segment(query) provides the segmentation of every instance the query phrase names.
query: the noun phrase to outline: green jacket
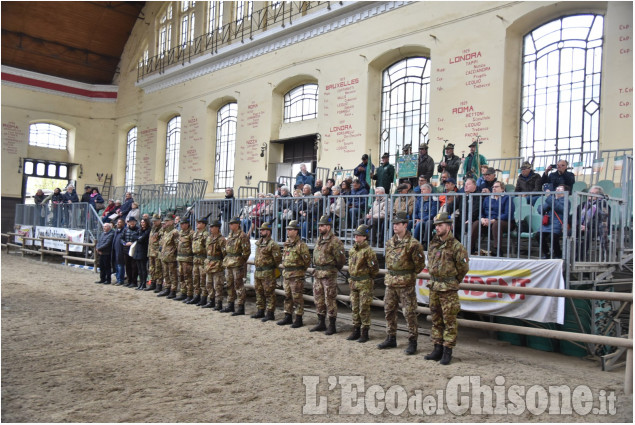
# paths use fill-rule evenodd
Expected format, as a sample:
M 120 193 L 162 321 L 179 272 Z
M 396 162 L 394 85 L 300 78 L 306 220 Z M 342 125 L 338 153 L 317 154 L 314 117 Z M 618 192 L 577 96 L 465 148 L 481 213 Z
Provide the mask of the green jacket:
M 386 265 L 388 272 L 385 278 L 385 286 L 401 287 L 415 286 L 415 276 L 423 270 L 425 266 L 425 257 L 423 248 L 420 242 L 415 239 L 410 232 L 407 232 L 403 239 L 399 240 L 396 234 L 387 242 L 385 251 Z
M 445 291 L 458 290 L 460 284 L 469 270 L 469 260 L 467 251 L 463 245 L 455 239 L 450 231 L 445 241 L 441 240 L 436 234 L 430 244 L 428 255 L 428 271 L 431 276 L 431 279 L 428 285 L 430 289 L 441 292 Z
M 386 165 L 382 164 L 375 169 L 375 174 L 373 174 L 371 178 L 376 181 L 376 186 L 385 188 L 386 194 L 390 193 L 391 186 L 394 180 L 395 174 L 395 167 L 391 164 Z

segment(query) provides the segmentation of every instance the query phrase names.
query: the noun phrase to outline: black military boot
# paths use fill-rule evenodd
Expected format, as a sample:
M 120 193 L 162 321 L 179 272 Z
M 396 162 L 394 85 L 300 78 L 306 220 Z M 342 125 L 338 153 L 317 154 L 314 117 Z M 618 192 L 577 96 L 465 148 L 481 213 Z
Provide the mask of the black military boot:
M 364 343 L 368 341 L 369 339 L 369 327 L 365 326 L 364 325 L 361 329 L 361 335 L 358 340 L 357 342 L 362 343 Z
M 139 284 L 136 289 L 137 290 L 143 290 L 145 286 L 147 286 L 145 282 L 139 282 Z
M 197 304 L 197 306 L 203 306 L 209 303 L 208 301 L 208 297 L 206 296 L 201 296 L 199 301 Z M 213 307 L 214 303 L 212 300 L 211 306 Z
M 296 314 L 296 317 L 294 322 L 291 326 L 291 328 L 298 328 L 303 326 L 303 320 L 302 315 L 300 315 Z
M 324 331 L 326 330 L 325 319 L 325 315 L 322 315 L 318 314 L 318 324 L 310 329 L 310 332 L 320 331 Z
M 152 291 L 156 289 L 157 285 L 156 286 L 156 281 L 152 280 L 149 282 L 151 283 L 149 287 L 145 286 L 147 287 L 143 288 L 144 291 Z
M 444 345 L 443 350 L 443 354 L 441 359 L 438 364 L 445 365 L 446 365 L 450 364 L 452 357 L 452 348 L 446 347 Z
M 170 290 L 169 293 L 166 298 L 169 299 L 175 299 L 176 297 L 176 291 L 172 290 Z
M 438 361 L 442 358 L 443 352 L 443 345 L 441 344 L 434 344 L 434 348 L 432 352 L 424 356 L 425 361 L 426 360 L 431 360 Z
M 154 287 L 154 293 L 158 293 L 162 292 L 163 288 L 162 290 L 163 285 L 162 284 L 157 284 L 155 289 Z
M 216 311 L 222 311 L 223 307 L 222 306 L 222 298 L 218 300 L 217 299 L 214 309 Z
M 174 301 L 182 301 L 187 299 L 188 298 L 187 295 L 182 292 L 181 292 L 179 296 L 175 298 L 174 297 Z
M 215 298 L 208 297 L 207 303 L 205 304 L 204 305 L 199 303 L 199 304 L 201 307 L 202 308 L 214 308 L 215 306 Z M 202 297 L 201 303 L 204 299 Z
M 186 302 L 186 304 L 193 304 L 195 305 L 199 303 L 201 299 L 200 295 L 198 294 L 197 293 L 191 300 Z
M 337 332 L 336 327 L 336 317 L 329 317 L 329 324 L 326 331 L 324 332 L 326 336 L 327 335 L 332 335 L 336 333 Z
M 169 295 L 170 291 L 170 290 L 166 288 L 166 289 L 163 290 L 156 296 L 161 297 Z
M 346 339 L 351 341 L 359 339 L 361 335 L 360 332 L 360 326 L 355 326 L 353 330 L 349 336 Z
M 131 288 L 135 288 L 137 287 L 137 283 L 135 282 L 130 282 L 124 287 Z
M 257 319 L 262 318 L 265 316 L 265 312 L 264 309 L 258 309 L 254 315 L 253 313 L 250 317 L 254 319 Z
M 292 316 L 292 314 L 286 313 L 283 319 L 277 322 L 277 325 L 288 325 L 293 323 Z
M 417 340 L 414 338 L 409 338 L 409 342 L 408 346 L 404 351 L 406 355 L 413 355 L 416 353 L 417 349 Z
M 230 315 L 233 316 L 245 315 L 244 303 L 240 305 L 239 304 L 235 312 L 234 312 Z
M 266 311 L 265 315 L 264 316 L 261 320 L 263 322 L 272 321 L 270 320 L 275 320 L 275 316 L 274 311 Z
M 394 348 L 397 346 L 396 339 L 396 335 L 387 335 L 385 341 L 377 345 L 378 350 L 379 349 L 383 349 Z
M 235 312 L 234 307 L 234 302 L 228 302 L 228 305 L 220 311 L 221 311 L 221 313 L 231 313 Z

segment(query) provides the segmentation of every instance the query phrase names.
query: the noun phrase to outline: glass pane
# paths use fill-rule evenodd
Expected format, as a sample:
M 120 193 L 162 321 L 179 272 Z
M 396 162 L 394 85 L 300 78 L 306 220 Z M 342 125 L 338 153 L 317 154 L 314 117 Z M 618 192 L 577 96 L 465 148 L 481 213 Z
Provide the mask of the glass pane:
M 24 164 L 24 174 L 28 175 L 33 174 L 34 166 L 33 162 L 29 161 L 25 161 Z
M 54 164 L 49 164 L 48 166 L 47 175 L 50 177 L 56 177 L 57 173 L 56 174 L 57 168 L 58 167 Z
M 45 173 L 45 168 L 46 168 L 44 163 L 37 163 L 36 166 L 36 175 L 41 176 L 43 176 Z
M 68 170 L 66 165 L 60 165 L 58 170 L 59 172 L 59 177 L 62 178 L 66 178 L 67 176 L 67 172 Z

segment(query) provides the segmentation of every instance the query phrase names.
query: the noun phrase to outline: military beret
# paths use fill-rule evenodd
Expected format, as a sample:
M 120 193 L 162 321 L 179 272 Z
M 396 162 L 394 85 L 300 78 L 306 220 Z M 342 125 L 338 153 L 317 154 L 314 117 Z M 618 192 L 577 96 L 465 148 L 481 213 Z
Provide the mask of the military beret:
M 366 225 L 361 225 L 352 233 L 355 235 L 360 236 L 364 236 L 368 237 L 368 235 L 369 227 Z
M 272 229 L 271 224 L 268 222 L 263 222 L 259 228 L 259 230 L 267 230 L 271 231 Z
M 449 216 L 447 212 L 442 212 L 438 214 L 437 214 L 434 219 L 434 225 L 445 223 L 449 223 L 450 225 L 453 221 Z
M 332 226 L 332 222 L 330 217 L 327 215 L 323 215 L 320 219 L 318 223 L 318 225 L 327 225 Z
M 409 220 L 406 213 L 404 212 L 398 212 L 393 220 L 393 223 L 408 223 L 409 221 Z
M 291 220 L 286 227 L 287 229 L 296 230 L 300 230 L 300 228 L 299 224 L 297 220 Z
M 235 216 L 230 219 L 229 224 L 239 224 L 241 223 L 240 218 Z

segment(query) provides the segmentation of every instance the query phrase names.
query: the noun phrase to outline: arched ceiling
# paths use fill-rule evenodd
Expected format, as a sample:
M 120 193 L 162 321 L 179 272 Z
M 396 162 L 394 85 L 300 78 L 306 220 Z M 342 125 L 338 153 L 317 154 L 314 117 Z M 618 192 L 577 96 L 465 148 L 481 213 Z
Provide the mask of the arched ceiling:
M 120 2 L 86 2 L 2 1 L 1 6 L 2 48 L 1 55 L 1 63 L 8 66 L 91 84 L 111 84 L 118 70 L 118 65 L 126 42 L 137 19 L 143 19 L 142 9 L 146 3 L 142 1 Z

